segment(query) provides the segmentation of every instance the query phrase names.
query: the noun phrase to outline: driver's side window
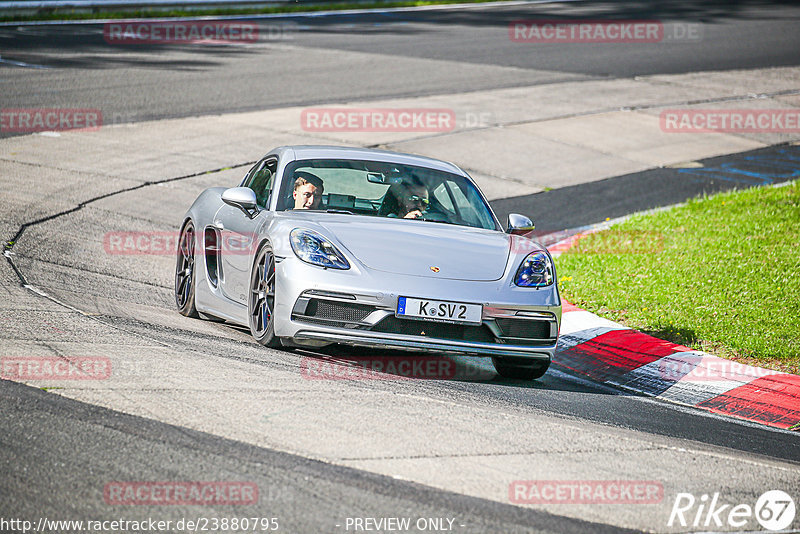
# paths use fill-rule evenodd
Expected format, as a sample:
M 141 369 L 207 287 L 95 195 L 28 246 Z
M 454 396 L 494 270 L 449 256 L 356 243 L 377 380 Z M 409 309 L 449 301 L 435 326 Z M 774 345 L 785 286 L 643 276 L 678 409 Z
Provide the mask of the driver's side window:
M 266 208 L 269 200 L 271 190 L 274 183 L 274 179 L 277 168 L 277 159 L 273 158 L 269 158 L 262 161 L 251 170 L 245 181 L 245 186 L 251 189 L 255 192 L 258 205 L 262 208 Z

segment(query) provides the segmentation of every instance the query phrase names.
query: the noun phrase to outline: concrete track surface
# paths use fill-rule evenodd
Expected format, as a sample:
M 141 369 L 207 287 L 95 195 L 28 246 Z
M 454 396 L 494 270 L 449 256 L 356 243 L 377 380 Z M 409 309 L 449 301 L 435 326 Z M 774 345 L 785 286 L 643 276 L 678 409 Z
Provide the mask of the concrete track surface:
M 459 90 L 456 73 L 521 72 L 486 52 L 485 65 L 461 65 L 448 74 L 446 62 L 376 38 L 371 57 L 347 50 L 353 41 L 313 31 L 302 46 L 268 44 L 264 50 L 243 48 L 241 53 L 279 57 L 278 64 L 307 61 L 310 69 L 358 57 L 369 62 L 393 49 L 424 72 L 441 73 L 441 84 L 409 95 L 366 83 L 370 98 L 311 95 L 278 108 L 253 103 L 262 110 L 210 115 L 205 107 L 165 120 L 165 80 L 154 93 L 142 88 L 143 102 L 151 95 L 160 120 L 108 125 L 98 130 L 17 136 L 0 140 L 1 231 L 11 243 L 0 269 L 3 286 L 0 304 L 0 356 L 9 357 L 107 358 L 113 372 L 103 380 L 0 382 L 0 518 L 55 519 L 278 517 L 282 532 L 353 532 L 355 518 L 443 518 L 453 532 L 753 531 L 762 528 L 754 516 L 732 525 L 727 516 L 733 504 L 753 506 L 767 490 L 785 490 L 800 504 L 800 437 L 614 391 L 557 372 L 531 383 L 499 379 L 482 358 L 454 358 L 456 376 L 448 380 L 407 380 L 388 373 L 352 380 L 308 379 L 307 366 L 324 364 L 352 370 L 363 350 L 277 351 L 258 346 L 243 329 L 177 315 L 172 294 L 174 254 L 149 241 L 143 253 L 124 253 L 108 245 L 113 232 L 176 233 L 184 212 L 200 191 L 212 185 L 235 185 L 253 162 L 274 145 L 322 143 L 385 147 L 450 159 L 470 170 L 495 205 L 530 213 L 548 198 L 565 207 L 539 223 L 554 230 L 604 217 L 586 194 L 610 184 L 657 183 L 661 173 L 697 168 L 699 161 L 744 165 L 731 154 L 752 151 L 770 155 L 772 163 L 737 186 L 792 179 L 777 151 L 796 152 L 797 134 L 666 134 L 657 126 L 660 110 L 677 107 L 796 108 L 800 76 L 776 44 L 769 47 L 775 61 L 682 73 L 667 68 L 632 78 L 624 71 L 605 79 L 588 72 Z M 456 129 L 442 134 L 311 132 L 301 126 L 302 106 L 338 104 L 387 108 L 451 108 L 461 121 Z M 103 494 L 106 484 L 129 481 L 247 481 L 258 485 L 259 502 L 243 506 L 129 506 L 110 504 Z M 648 481 L 664 489 L 654 502 L 519 504 L 508 491 L 518 481 Z M 43 106 L 20 90 L 36 76 L 49 91 L 61 80 L 69 93 L 77 87 L 73 75 L 101 73 L 64 64 L 42 73 L 5 67 L 3 108 Z M 684 514 L 687 525 L 669 518 L 679 494 L 693 494 L 698 503 Z M 659 204 L 641 191 L 613 209 L 628 212 Z M 110 90 L 110 79 L 96 85 L 94 108 L 129 89 Z M 698 510 L 715 496 L 727 509 L 713 518 Z M 49 106 L 81 107 L 75 96 Z M 471 126 L 465 119 L 483 114 L 487 122 Z M 699 192 L 697 182 L 686 181 L 687 195 Z M 155 61 L 156 51 L 137 52 Z M 558 194 L 568 189 L 575 203 Z M 800 516 L 788 528 L 800 528 Z

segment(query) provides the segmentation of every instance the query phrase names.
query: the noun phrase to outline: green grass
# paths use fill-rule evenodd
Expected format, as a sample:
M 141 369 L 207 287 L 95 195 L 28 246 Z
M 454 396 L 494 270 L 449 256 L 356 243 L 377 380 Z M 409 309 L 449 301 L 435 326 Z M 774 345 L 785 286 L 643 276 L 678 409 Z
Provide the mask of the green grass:
M 142 18 L 156 18 L 214 16 L 252 15 L 286 13 L 293 13 L 340 10 L 408 7 L 462 3 L 477 3 L 502 0 L 409 0 L 371 1 L 324 3 L 300 3 L 259 7 L 225 8 L 226 7 L 187 9 L 146 9 L 111 11 L 99 9 L 90 12 L 68 8 L 57 8 L 43 9 L 35 14 L 0 15 L 0 22 L 47 21 Z
M 650 215 L 636 216 L 606 231 L 584 237 L 569 251 L 556 260 L 562 294 L 570 302 L 600 315 L 661 338 L 724 357 L 764 367 L 795 373 L 800 369 L 800 185 L 795 182 L 785 187 L 751 189 L 691 200 L 687 205 Z

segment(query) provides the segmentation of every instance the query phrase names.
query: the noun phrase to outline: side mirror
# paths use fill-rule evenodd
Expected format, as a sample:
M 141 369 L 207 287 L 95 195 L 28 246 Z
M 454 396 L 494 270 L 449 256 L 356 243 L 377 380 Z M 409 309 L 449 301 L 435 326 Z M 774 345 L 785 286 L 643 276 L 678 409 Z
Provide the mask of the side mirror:
M 534 230 L 534 223 L 526 216 L 512 213 L 508 215 L 507 229 L 507 233 L 517 235 L 523 235 Z
M 255 217 L 258 213 L 257 201 L 255 193 L 252 189 L 245 187 L 234 187 L 226 190 L 222 193 L 221 198 L 224 203 L 239 209 L 249 218 Z

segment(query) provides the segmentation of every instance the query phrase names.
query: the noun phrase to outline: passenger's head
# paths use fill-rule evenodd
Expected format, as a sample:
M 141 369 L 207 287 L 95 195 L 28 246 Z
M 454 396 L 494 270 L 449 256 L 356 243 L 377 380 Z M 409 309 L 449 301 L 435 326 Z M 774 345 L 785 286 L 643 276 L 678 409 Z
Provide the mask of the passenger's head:
M 324 190 L 324 185 L 321 179 L 315 175 L 304 171 L 298 171 L 294 173 L 295 181 L 292 195 L 294 200 L 294 209 L 318 209 Z

